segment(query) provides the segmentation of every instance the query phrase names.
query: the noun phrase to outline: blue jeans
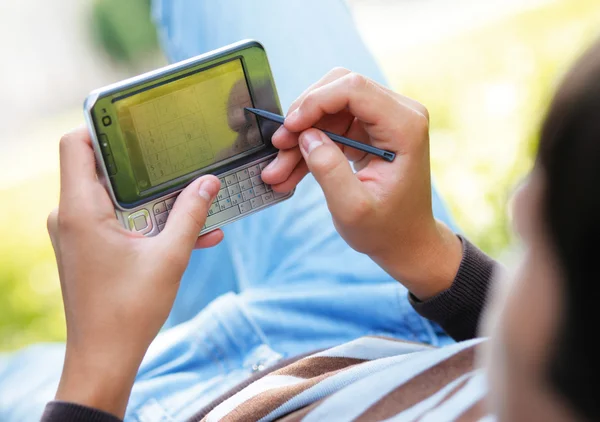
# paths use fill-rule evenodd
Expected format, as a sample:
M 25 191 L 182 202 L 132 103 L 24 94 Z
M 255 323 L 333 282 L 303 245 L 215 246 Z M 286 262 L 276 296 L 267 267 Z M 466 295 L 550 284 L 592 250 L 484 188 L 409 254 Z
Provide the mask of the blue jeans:
M 225 227 L 225 240 L 215 248 L 194 252 L 173 308 L 164 329 L 151 346 L 139 371 L 126 415 L 127 420 L 183 420 L 252 373 L 285 357 L 336 345 L 364 335 L 383 335 L 439 345 L 452 342 L 440 328 L 417 315 L 408 303 L 406 289 L 390 277 L 367 257 L 351 250 L 335 231 L 321 191 L 312 177 L 307 176 L 291 200 Z M 303 90 L 334 66 L 344 66 L 384 83 L 384 78 L 359 36 L 343 0 L 304 0 L 300 2 L 223 0 L 215 1 L 186 0 L 172 1 L 155 1 L 154 10 L 163 45 L 170 59 L 177 61 L 248 37 L 262 42 L 267 49 L 283 107 L 287 107 Z M 64 350 L 64 344 L 47 344 L 33 346 L 0 359 L 0 421 L 26 421 L 38 419 L 46 402 L 52 399 L 60 376 Z M 454 226 L 440 198 L 434 190 L 433 203 L 435 217 Z

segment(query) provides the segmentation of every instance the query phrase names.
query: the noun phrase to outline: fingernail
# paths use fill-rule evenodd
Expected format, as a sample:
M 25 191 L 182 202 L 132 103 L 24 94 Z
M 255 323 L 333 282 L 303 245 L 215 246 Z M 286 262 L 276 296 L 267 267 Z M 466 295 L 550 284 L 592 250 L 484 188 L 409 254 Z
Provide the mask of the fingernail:
M 202 181 L 199 187 L 199 191 L 198 192 L 199 196 L 206 200 L 207 201 L 211 201 L 213 196 L 213 192 L 214 190 L 212 184 L 212 182 L 208 181 Z
M 278 160 L 278 156 L 276 156 L 276 158 L 270 163 L 269 164 L 263 171 L 266 170 L 270 171 L 274 170 L 277 166 Z
M 309 131 L 302 134 L 300 138 L 300 142 L 303 149 L 308 155 L 316 148 L 324 144 L 318 133 L 313 131 Z

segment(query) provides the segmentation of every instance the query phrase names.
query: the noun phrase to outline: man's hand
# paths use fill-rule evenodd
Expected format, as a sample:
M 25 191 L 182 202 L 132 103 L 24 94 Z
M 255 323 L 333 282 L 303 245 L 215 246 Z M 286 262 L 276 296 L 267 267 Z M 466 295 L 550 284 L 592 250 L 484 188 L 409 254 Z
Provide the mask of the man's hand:
M 289 191 L 310 171 L 322 187 L 337 230 L 352 248 L 368 255 L 419 298 L 424 300 L 448 288 L 456 275 L 462 256 L 462 247 L 459 239 L 445 226 L 435 220 L 432 213 L 429 156 L 429 122 L 427 110 L 418 102 L 393 92 L 360 75 L 341 69 L 334 69 L 320 81 L 308 89 L 291 107 L 284 124 L 273 136 L 273 143 L 280 151 L 276 160 L 262 172 L 262 178 L 277 191 Z M 314 126 L 397 153 L 397 158 L 391 163 L 354 149 L 337 145 Z M 348 160 L 353 162 L 356 173 L 352 170 Z
M 67 324 L 67 343 L 65 363 L 56 399 L 92 406 L 123 417 L 132 385 L 140 363 L 148 347 L 167 318 L 175 298 L 181 277 L 187 265 L 192 249 L 213 246 L 222 241 L 223 233 L 219 230 L 198 238 L 210 206 L 220 187 L 220 181 L 215 176 L 205 176 L 195 181 L 179 195 L 165 228 L 157 237 L 149 238 L 126 230 L 116 220 L 113 206 L 107 193 L 96 177 L 94 156 L 87 129 L 79 129 L 62 137 L 60 144 L 61 176 L 60 206 L 48 217 L 48 228 L 58 264 Z

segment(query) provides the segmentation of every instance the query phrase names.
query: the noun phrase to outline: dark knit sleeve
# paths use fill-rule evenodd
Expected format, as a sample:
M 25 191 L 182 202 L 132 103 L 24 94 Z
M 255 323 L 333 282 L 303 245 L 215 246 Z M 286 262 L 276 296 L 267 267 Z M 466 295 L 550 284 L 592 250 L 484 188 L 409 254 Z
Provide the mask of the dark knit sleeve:
M 40 422 L 123 422 L 120 418 L 100 410 L 73 403 L 58 401 L 52 401 L 47 404 Z
M 486 303 L 494 269 L 497 265 L 495 261 L 490 258 L 464 238 L 460 236 L 463 246 L 463 257 L 454 281 L 449 289 L 425 301 L 419 301 L 414 295 L 409 294 L 410 301 L 415 310 L 424 317 L 437 323 L 454 339 L 458 341 L 470 339 L 476 337 L 481 315 Z

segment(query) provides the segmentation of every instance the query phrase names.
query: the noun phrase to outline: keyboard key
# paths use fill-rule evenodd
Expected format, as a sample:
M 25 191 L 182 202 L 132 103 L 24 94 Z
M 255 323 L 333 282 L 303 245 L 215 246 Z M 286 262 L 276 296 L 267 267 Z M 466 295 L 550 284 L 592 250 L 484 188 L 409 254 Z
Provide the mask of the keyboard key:
M 263 202 L 266 203 L 272 202 L 274 199 L 273 192 L 269 192 L 263 195 L 262 196 Z
M 261 171 L 261 169 L 259 165 L 255 165 L 248 168 L 248 173 L 251 178 L 255 176 L 256 176 L 260 175 Z
M 237 183 L 238 182 L 237 178 L 235 174 L 231 174 L 233 175 L 226 176 L 225 179 L 227 186 L 231 186 Z
M 267 184 L 265 184 L 265 188 L 267 192 L 271 192 L 272 190 L 272 189 L 271 185 Z
M 238 205 L 242 203 L 243 201 L 244 203 L 243 198 L 241 193 L 239 193 L 230 197 L 233 206 L 234 205 Z
M 248 189 L 252 188 L 252 183 L 250 179 L 248 179 L 243 181 L 239 184 L 239 185 L 242 191 L 248 190 Z
M 156 217 L 156 222 L 158 226 L 166 224 L 168 215 L 169 214 L 165 212 L 165 213 L 160 214 L 157 216 Z
M 224 177 L 220 177 L 219 179 L 221 183 L 221 189 L 227 187 L 226 181 Z
M 236 173 L 237 179 L 240 182 L 249 178 L 248 169 L 244 169 Z
M 163 213 L 167 211 L 166 205 L 164 201 L 162 202 L 160 202 L 154 205 L 153 209 L 154 215 L 158 215 Z
M 235 206 L 236 207 L 231 207 L 223 211 L 217 213 L 211 216 L 207 217 L 206 223 L 206 227 L 210 227 L 218 224 L 240 215 L 240 211 L 239 207 Z
M 227 198 L 219 202 L 219 206 L 221 211 L 223 211 L 228 208 L 232 207 L 232 202 L 230 198 Z
M 221 210 L 217 201 L 214 201 L 210 208 L 209 207 L 208 216 L 210 216 L 219 212 Z
M 158 228 L 159 232 L 162 232 L 165 226 L 165 224 L 161 224 L 163 225 L 159 225 Z
M 148 227 L 148 223 L 146 217 L 147 216 L 142 215 L 135 217 L 133 220 L 134 226 L 136 231 L 141 231 L 147 228 Z
M 281 193 L 273 192 L 274 194 L 274 198 L 277 199 L 288 196 L 289 194 L 289 192 Z
M 246 201 L 239 205 L 239 210 L 240 208 L 241 213 L 246 213 L 250 211 L 251 211 L 252 207 L 250 201 Z
M 252 198 L 250 202 L 253 209 L 255 209 L 263 205 L 263 202 L 261 197 L 260 196 L 258 197 Z
M 256 196 L 262 195 L 262 194 L 266 193 L 266 189 L 264 185 L 259 185 L 254 187 L 254 192 Z
M 249 189 L 243 192 L 242 193 L 243 199 L 246 201 L 248 201 L 255 196 L 254 191 L 253 189 Z
M 274 159 L 269 159 L 269 160 L 261 162 L 259 165 L 259 166 L 261 170 L 261 171 L 270 164 L 273 160 Z
M 220 190 L 217 196 L 217 200 L 221 201 L 222 200 L 229 197 L 230 195 L 227 188 Z
M 128 226 L 130 230 L 138 232 L 145 235 L 151 232 L 154 226 L 154 220 L 150 217 L 151 212 L 146 209 L 141 209 L 132 213 L 127 216 Z
M 238 183 L 227 188 L 229 193 L 229 196 L 232 196 L 241 192 L 240 186 Z
M 251 179 L 253 186 L 257 186 L 262 184 L 263 183 L 261 178 L 260 176 L 256 176 L 252 178 Z
M 167 210 L 170 211 L 172 209 L 176 199 L 176 197 L 174 197 L 167 199 L 165 202 Z

